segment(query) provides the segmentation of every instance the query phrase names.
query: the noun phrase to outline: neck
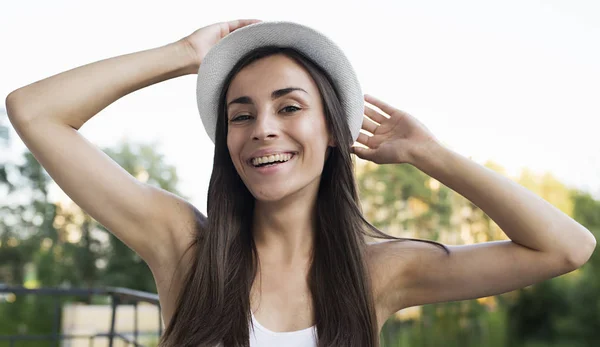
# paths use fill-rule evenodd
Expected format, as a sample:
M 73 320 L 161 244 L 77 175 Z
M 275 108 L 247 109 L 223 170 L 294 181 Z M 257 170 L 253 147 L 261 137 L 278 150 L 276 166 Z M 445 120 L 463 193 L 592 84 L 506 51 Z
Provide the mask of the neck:
M 307 189 L 275 202 L 256 201 L 253 222 L 253 236 L 261 261 L 286 266 L 301 265 L 310 260 L 313 245 L 315 209 L 318 185 L 312 189 Z

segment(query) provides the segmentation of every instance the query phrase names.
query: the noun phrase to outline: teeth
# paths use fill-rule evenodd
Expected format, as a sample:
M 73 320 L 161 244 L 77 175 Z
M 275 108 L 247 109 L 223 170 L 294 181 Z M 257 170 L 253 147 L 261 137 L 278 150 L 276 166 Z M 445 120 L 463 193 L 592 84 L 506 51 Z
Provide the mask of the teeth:
M 286 153 L 282 154 L 278 154 L 266 156 L 255 158 L 252 159 L 252 164 L 255 166 L 262 164 L 275 162 L 276 161 L 280 161 L 285 162 L 289 160 L 292 156 L 292 154 Z

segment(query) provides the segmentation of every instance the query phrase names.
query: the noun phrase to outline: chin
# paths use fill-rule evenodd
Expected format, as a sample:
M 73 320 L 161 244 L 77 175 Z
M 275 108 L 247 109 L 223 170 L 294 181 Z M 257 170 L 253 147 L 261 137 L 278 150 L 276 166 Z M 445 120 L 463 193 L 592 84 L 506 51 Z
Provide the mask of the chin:
M 252 194 L 257 201 L 268 202 L 273 202 L 278 201 L 284 198 L 288 195 L 287 192 L 282 191 L 274 189 L 271 187 L 265 187 L 267 188 L 250 189 Z

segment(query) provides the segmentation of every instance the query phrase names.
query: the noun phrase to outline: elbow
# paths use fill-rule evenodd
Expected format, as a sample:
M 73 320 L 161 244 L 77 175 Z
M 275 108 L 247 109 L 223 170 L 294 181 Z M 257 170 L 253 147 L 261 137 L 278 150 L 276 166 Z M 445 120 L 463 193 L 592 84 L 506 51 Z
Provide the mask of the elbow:
M 592 233 L 586 230 L 586 234 L 585 240 L 579 243 L 579 247 L 568 255 L 568 263 L 575 269 L 579 268 L 586 264 L 593 254 L 596 248 L 596 239 Z
M 8 96 L 6 98 L 5 103 L 7 110 L 6 110 L 9 117 L 13 116 L 15 112 L 14 112 L 16 100 L 16 93 L 17 91 L 16 90 L 8 94 Z
M 9 120 L 14 124 L 15 122 L 23 117 L 22 107 L 17 105 L 21 103 L 19 100 L 19 89 L 18 89 L 8 94 L 5 101 L 6 110 Z
M 23 96 L 23 92 L 18 89 L 10 93 L 6 98 L 5 103 L 6 107 L 6 111 L 9 120 L 17 132 L 21 131 L 26 128 L 30 125 L 32 120 L 35 113 L 32 108 L 27 106 L 27 97 Z

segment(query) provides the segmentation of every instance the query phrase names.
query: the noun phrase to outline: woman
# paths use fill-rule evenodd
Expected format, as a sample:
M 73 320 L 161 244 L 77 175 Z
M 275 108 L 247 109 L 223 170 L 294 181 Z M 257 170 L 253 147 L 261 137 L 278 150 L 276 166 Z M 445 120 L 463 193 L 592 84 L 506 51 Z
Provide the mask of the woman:
M 200 111 L 205 125 L 216 146 L 208 200 L 208 219 L 183 199 L 134 179 L 78 133 L 78 129 L 96 113 L 126 94 L 168 79 L 201 72 L 210 50 L 235 30 L 260 24 L 255 20 L 241 20 L 209 25 L 176 42 L 158 48 L 103 60 L 55 75 L 14 91 L 6 98 L 9 117 L 20 137 L 61 188 L 80 206 L 147 261 L 156 281 L 166 329 L 161 346 L 377 346 L 379 331 L 390 314 L 410 306 L 483 297 L 503 293 L 569 272 L 585 264 L 597 242 L 588 230 L 528 190 L 444 147 L 428 130 L 412 116 L 370 95 L 363 99 L 383 112 L 365 105 L 359 122 L 345 111 L 350 108 L 342 83 L 329 78 L 334 67 L 324 68 L 301 53 L 291 48 L 256 47 L 244 54 L 226 74 L 217 97 L 209 100 L 219 110 L 210 114 Z M 364 243 L 363 234 L 392 239 L 371 226 L 361 215 L 354 183 L 350 153 L 379 164 L 411 164 L 474 202 L 503 229 L 511 240 L 462 246 L 445 246 L 431 242 L 407 239 L 369 244 Z M 356 124 L 371 135 L 357 133 Z M 354 139 L 364 146 L 350 147 Z

